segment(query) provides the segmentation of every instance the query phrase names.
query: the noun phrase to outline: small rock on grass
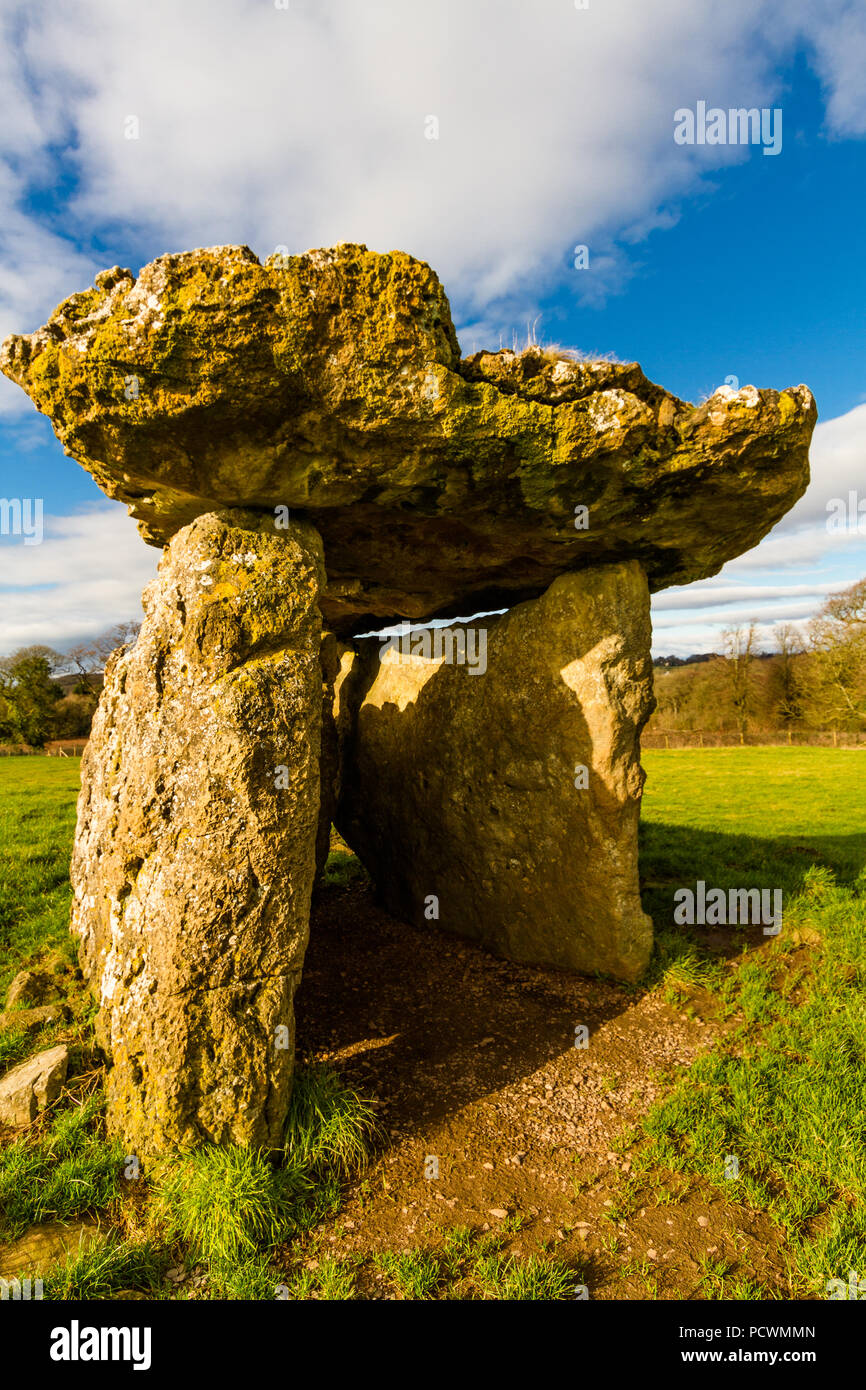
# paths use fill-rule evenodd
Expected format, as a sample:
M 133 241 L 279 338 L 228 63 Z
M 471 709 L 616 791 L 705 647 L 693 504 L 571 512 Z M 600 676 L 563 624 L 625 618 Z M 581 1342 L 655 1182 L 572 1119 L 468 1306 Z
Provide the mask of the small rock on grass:
M 40 1111 L 57 1098 L 67 1074 L 69 1051 L 66 1046 L 58 1046 L 39 1053 L 14 1068 L 0 1079 L 0 1122 L 15 1127 L 24 1126 L 32 1122 Z
M 64 1005 L 50 1004 L 22 1010 L 6 1010 L 0 1014 L 0 1031 L 22 1030 L 28 1034 L 50 1024 L 68 1021 L 69 1011 Z
M 8 1010 L 19 1004 L 29 1005 L 42 1005 L 60 992 L 59 983 L 55 976 L 45 970 L 24 970 L 19 972 L 13 980 L 6 994 L 5 1006 Z
M 8 1244 L 0 1246 L 0 1278 L 10 1279 L 17 1276 L 38 1275 L 66 1261 L 67 1257 L 102 1244 L 107 1236 L 93 1220 L 86 1219 L 67 1222 L 47 1222 L 32 1226 L 20 1237 Z

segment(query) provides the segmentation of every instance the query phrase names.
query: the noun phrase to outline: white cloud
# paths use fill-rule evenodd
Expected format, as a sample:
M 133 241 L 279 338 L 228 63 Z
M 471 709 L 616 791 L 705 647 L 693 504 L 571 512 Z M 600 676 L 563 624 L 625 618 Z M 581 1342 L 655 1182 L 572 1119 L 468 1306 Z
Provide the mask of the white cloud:
M 831 131 L 838 135 L 861 135 L 866 133 L 866 86 L 862 77 L 866 69 L 866 9 L 860 0 L 790 0 L 782 22 L 798 28 L 808 36 L 814 48 L 814 63 L 825 87 L 827 96 L 827 122 Z
M 853 516 L 846 531 L 829 530 L 827 502 L 836 497 L 847 502 L 850 492 L 866 501 L 866 406 L 859 406 L 839 417 L 817 424 L 810 452 L 811 482 L 803 498 L 755 549 L 729 562 L 717 576 L 686 587 L 665 590 L 653 597 L 655 652 L 682 655 L 692 651 L 717 649 L 723 628 L 756 622 L 763 623 L 762 636 L 770 641 L 772 624 L 801 620 L 813 616 L 828 593 L 842 589 L 866 575 L 866 520 Z M 783 583 L 768 582 L 768 575 L 781 575 Z
M 858 491 L 866 499 L 866 404 L 856 407 L 843 415 L 817 425 L 810 452 L 811 482 L 806 494 L 786 516 L 774 534 L 796 532 L 811 524 L 816 524 L 825 529 L 828 516 L 828 503 L 833 499 L 846 499 L 850 490 Z
M 533 320 L 540 295 L 570 275 L 575 295 L 594 299 L 623 283 L 633 265 L 631 245 L 676 220 L 678 202 L 703 187 L 713 170 L 756 153 L 728 146 L 676 146 L 672 113 L 701 99 L 722 106 L 784 105 L 778 65 L 805 39 L 825 87 L 827 129 L 836 136 L 866 131 L 866 10 L 860 0 L 606 0 L 582 11 L 562 0 L 292 0 L 285 11 L 266 0 L 79 0 L 73 7 L 6 0 L 0 23 L 0 332 L 32 330 L 69 291 L 86 286 L 99 266 L 143 252 L 245 240 L 262 256 L 284 243 L 293 250 L 357 239 L 383 251 L 399 247 L 428 260 L 440 274 L 466 330 L 463 347 L 497 345 L 501 329 Z M 118 509 L 105 509 L 17 555 L 35 574 L 69 562 L 42 594 L 19 587 L 12 615 L 6 601 L 0 647 L 97 629 L 136 610 L 140 580 L 156 563 Z M 783 569 L 812 593 L 779 590 L 774 612 L 785 616 L 866 570 L 860 538 L 827 536 L 826 500 L 862 484 L 866 406 L 818 427 L 813 453 L 814 483 L 804 500 L 757 550 L 726 567 L 725 580 L 746 586 L 725 612 L 762 604 L 768 569 Z M 723 608 L 718 592 L 695 585 L 680 610 L 684 620 Z M 0 381 L 0 412 L 30 409 L 22 392 Z M 568 269 L 574 244 L 590 245 L 594 275 Z M 59 185 L 74 190 L 49 216 L 40 209 L 40 194 Z M 131 114 L 141 121 L 140 140 L 124 139 L 124 122 Z M 440 139 L 424 139 L 426 116 L 438 116 Z M 677 612 L 663 596 L 656 606 L 665 623 Z M 6 573 L 8 547 L 0 547 L 0 574 Z M 96 251 L 114 240 L 127 252 Z
M 160 552 L 141 541 L 136 526 L 119 503 L 108 504 L 67 517 L 45 517 L 42 545 L 27 545 L 19 540 L 6 539 L 0 546 L 0 654 L 40 642 L 62 650 L 117 623 L 141 618 L 141 590 L 155 575 Z
M 431 262 L 456 300 L 462 321 L 484 320 L 496 345 L 496 324 L 524 323 L 545 287 L 571 274 L 575 294 L 595 299 L 630 273 L 627 244 L 676 219 L 676 200 L 698 188 L 703 173 L 754 153 L 728 146 L 676 146 L 672 113 L 701 99 L 722 105 L 770 105 L 781 96 L 774 63 L 801 32 L 812 38 L 827 88 L 830 127 L 848 131 L 857 122 L 859 9 L 852 4 L 841 29 L 832 26 L 829 3 L 782 0 L 675 0 L 607 0 L 582 11 L 560 0 L 293 0 L 285 10 L 266 0 L 80 0 L 72 7 L 6 0 L 0 150 L 7 162 L 0 228 L 8 271 L 0 286 L 0 327 L 32 329 L 59 295 L 90 281 L 94 257 L 75 248 L 116 234 L 120 244 L 168 250 L 246 240 L 263 256 L 282 243 L 294 250 L 358 239 L 381 251 L 401 247 Z M 30 184 L 49 183 L 53 174 L 78 180 L 63 225 L 48 225 L 25 204 Z M 579 242 L 591 246 L 593 275 L 569 270 L 569 249 Z M 140 139 L 123 138 L 128 115 L 140 121 Z M 439 140 L 424 138 L 428 115 L 439 120 Z
M 656 613 L 674 610 L 679 613 L 696 608 L 703 613 L 707 610 L 736 607 L 740 609 L 745 605 L 789 604 L 796 599 L 801 604 L 806 600 L 813 606 L 837 586 L 831 582 L 802 585 L 770 585 L 728 584 L 721 587 L 712 580 L 690 586 L 665 590 L 654 596 L 653 606 Z

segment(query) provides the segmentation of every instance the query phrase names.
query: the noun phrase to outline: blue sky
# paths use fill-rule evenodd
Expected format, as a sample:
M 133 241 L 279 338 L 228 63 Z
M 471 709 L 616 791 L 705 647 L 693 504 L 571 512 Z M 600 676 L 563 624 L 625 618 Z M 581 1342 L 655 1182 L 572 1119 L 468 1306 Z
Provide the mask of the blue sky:
M 769 646 L 774 622 L 806 620 L 827 593 L 866 574 L 866 528 L 827 532 L 827 502 L 838 496 L 866 498 L 866 253 L 863 232 L 866 173 L 866 5 L 767 0 L 718 6 L 693 0 L 593 0 L 583 13 L 561 0 L 421 4 L 421 0 L 295 0 L 289 12 L 255 0 L 190 0 L 180 14 L 165 0 L 143 9 L 125 0 L 85 0 L 74 12 L 49 14 L 11 1 L 4 15 L 4 118 L 0 146 L 0 330 L 35 329 L 61 298 L 88 285 L 96 271 L 115 262 L 137 268 L 159 254 L 199 245 L 246 242 L 263 258 L 281 244 L 293 251 L 355 239 L 381 251 L 399 247 L 429 260 L 446 284 L 464 352 L 524 339 L 530 323 L 538 339 L 639 361 L 647 375 L 685 399 L 702 400 L 731 376 L 755 386 L 810 385 L 819 407 L 811 491 L 763 544 L 710 581 L 657 595 L 654 603 L 655 651 L 680 653 L 717 648 L 723 627 L 756 619 Z M 138 593 L 155 571 L 157 552 L 143 545 L 123 509 L 106 501 L 17 389 L 5 383 L 0 398 L 0 497 L 42 497 L 47 520 L 42 546 L 0 536 L 0 652 L 33 640 L 62 647 L 139 613 Z M 674 111 L 700 100 L 712 106 L 767 106 L 783 110 L 783 150 L 766 157 L 760 147 L 679 147 L 673 141 Z M 140 118 L 140 139 L 125 140 L 122 123 L 132 111 Z M 571 265 L 576 243 L 590 246 L 589 270 Z M 436 142 L 423 136 L 429 112 L 441 123 Z

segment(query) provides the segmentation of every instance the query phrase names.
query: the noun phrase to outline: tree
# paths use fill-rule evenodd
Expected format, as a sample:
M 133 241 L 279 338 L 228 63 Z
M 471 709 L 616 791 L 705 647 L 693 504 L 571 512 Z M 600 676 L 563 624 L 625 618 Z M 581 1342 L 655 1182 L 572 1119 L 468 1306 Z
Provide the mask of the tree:
M 84 695 L 73 692 L 57 701 L 52 717 L 53 737 L 61 740 L 87 738 L 89 734 L 97 699 L 91 694 Z
M 726 670 L 735 720 L 740 736 L 740 742 L 744 743 L 753 704 L 753 687 L 751 666 L 754 658 L 754 646 L 756 638 L 755 624 L 750 624 L 749 629 L 738 628 L 725 630 L 723 634 L 724 650 L 727 663 Z
M 52 680 L 52 674 L 63 659 L 58 653 L 45 646 L 23 648 L 0 660 L 0 702 L 3 708 L 3 720 L 5 736 L 33 747 L 41 747 L 53 734 L 53 713 L 62 692 Z
M 834 729 L 855 729 L 866 723 L 866 578 L 844 590 L 830 595 L 809 627 L 809 654 L 804 693 L 804 701 L 810 722 L 821 727 L 829 726 Z
M 795 624 L 781 623 L 776 626 L 775 632 L 778 654 L 772 673 L 772 697 L 776 715 L 784 724 L 789 724 L 801 718 L 802 710 L 799 669 L 803 665 L 799 661 L 805 649 L 802 634 Z
M 141 627 L 139 622 L 127 621 L 113 626 L 91 640 L 76 645 L 69 649 L 64 659 L 65 666 L 78 672 L 80 678 L 75 687 L 75 694 L 98 694 L 101 686 L 101 677 L 108 659 L 115 649 L 135 640 Z

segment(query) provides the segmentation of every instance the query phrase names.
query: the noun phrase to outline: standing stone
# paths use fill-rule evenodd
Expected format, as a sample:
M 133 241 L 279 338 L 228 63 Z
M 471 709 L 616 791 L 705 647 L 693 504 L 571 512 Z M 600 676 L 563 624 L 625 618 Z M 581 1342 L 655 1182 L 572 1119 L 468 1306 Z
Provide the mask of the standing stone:
M 380 656 L 381 639 L 365 641 L 339 684 L 340 724 L 345 725 L 339 829 L 370 872 L 388 909 L 399 917 L 471 937 L 512 960 L 634 979 L 648 963 L 653 927 L 639 896 L 637 830 L 643 775 L 639 759 L 639 734 L 653 707 L 648 584 L 640 566 L 632 561 L 559 577 L 541 598 L 517 606 L 504 616 L 467 624 L 466 663 L 436 659 L 392 649 Z M 469 663 L 481 651 L 468 636 L 469 628 L 487 630 L 486 671 Z
M 177 534 L 161 558 L 159 577 L 144 593 L 145 618 L 139 639 L 112 657 L 83 765 L 72 873 L 74 896 L 72 929 L 79 936 L 82 966 L 100 994 L 98 1034 L 112 1061 L 108 1082 L 110 1127 L 139 1155 L 202 1142 L 278 1145 L 290 1095 L 294 1043 L 293 1001 L 306 945 L 318 816 L 321 703 L 320 618 L 317 601 L 323 579 L 321 540 L 307 523 L 276 532 L 272 518 L 230 510 L 200 517 Z

